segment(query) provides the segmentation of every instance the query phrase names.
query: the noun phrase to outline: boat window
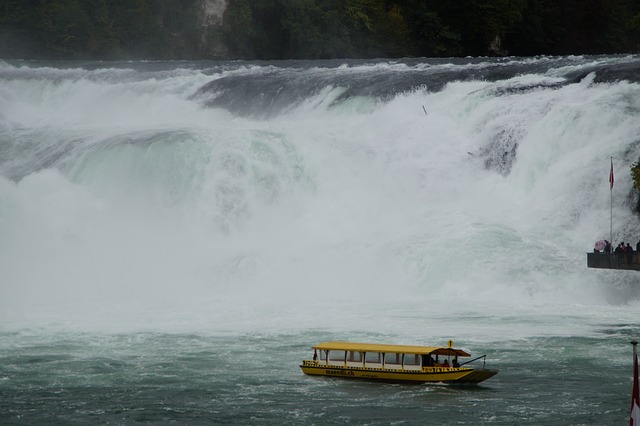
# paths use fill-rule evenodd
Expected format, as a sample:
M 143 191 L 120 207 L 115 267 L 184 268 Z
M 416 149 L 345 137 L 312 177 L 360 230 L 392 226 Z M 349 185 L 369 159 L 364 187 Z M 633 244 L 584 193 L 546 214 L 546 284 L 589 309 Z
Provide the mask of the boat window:
M 385 356 L 385 365 L 388 364 L 401 364 L 402 362 L 402 355 L 398 353 L 386 353 Z
M 365 362 L 370 363 L 381 363 L 381 354 L 378 352 L 367 352 Z
M 419 355 L 415 354 L 405 354 L 404 357 L 404 365 L 420 365 L 420 359 Z
M 361 352 L 349 351 L 348 354 L 347 361 L 352 362 L 362 362 L 362 354 Z
M 345 359 L 345 353 L 346 351 L 335 350 L 331 350 L 329 353 L 329 360 L 332 361 L 344 361 Z

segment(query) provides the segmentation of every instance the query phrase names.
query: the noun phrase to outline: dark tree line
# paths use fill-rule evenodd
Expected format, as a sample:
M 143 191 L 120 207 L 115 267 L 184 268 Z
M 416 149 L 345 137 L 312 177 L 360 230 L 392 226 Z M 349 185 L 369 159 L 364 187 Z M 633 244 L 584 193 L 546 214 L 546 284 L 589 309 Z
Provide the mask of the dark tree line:
M 260 1 L 234 0 L 229 4 L 225 20 L 225 39 L 233 55 L 249 58 L 303 58 L 433 56 L 536 55 L 623 53 L 640 51 L 640 2 L 636 0 L 264 0 Z M 241 32 L 232 24 L 236 19 L 254 31 Z
M 354 58 L 426 56 L 540 55 L 635 53 L 640 51 L 640 1 L 636 0 L 228 0 L 223 21 L 206 28 L 198 21 L 202 0 L 0 0 L 0 58 L 84 59 L 200 59 L 227 58 L 263 59 L 310 58 Z
M 198 53 L 199 28 L 195 23 L 195 5 L 198 0 L 0 0 L 0 58 L 90 59 L 159 59 L 182 58 Z

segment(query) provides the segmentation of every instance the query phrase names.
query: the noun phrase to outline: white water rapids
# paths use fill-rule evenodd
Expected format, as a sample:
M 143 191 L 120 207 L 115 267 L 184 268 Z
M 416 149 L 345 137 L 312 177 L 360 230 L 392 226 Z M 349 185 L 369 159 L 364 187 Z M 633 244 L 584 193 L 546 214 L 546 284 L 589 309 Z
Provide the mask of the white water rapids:
M 72 328 L 142 329 L 227 331 L 323 328 L 330 330 L 381 331 L 408 341 L 415 332 L 432 334 L 419 320 L 448 323 L 446 332 L 497 339 L 510 335 L 582 333 L 591 324 L 633 322 L 640 303 L 640 277 L 636 273 L 587 270 L 585 254 L 597 239 L 609 239 L 610 192 L 608 180 L 610 156 L 616 169 L 613 203 L 614 241 L 638 242 L 640 235 L 629 168 L 640 156 L 639 83 L 626 80 L 601 82 L 588 67 L 634 63 L 636 57 L 619 58 L 545 58 L 499 62 L 422 63 L 184 64 L 60 64 L 0 63 L 0 307 L 6 328 L 55 323 Z M 473 77 L 474 73 L 504 65 L 512 68 L 506 77 Z M 519 324 L 489 325 L 514 316 Z M 584 75 L 569 82 L 566 75 L 584 70 Z M 479 312 L 493 320 L 473 322 Z

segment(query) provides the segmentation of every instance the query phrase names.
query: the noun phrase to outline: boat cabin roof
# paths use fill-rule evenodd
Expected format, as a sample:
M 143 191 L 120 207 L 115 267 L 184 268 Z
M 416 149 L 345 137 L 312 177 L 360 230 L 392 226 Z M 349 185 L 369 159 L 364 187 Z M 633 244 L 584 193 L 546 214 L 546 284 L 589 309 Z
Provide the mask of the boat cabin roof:
M 415 354 L 426 355 L 431 354 L 436 355 L 468 357 L 472 355 L 462 350 L 448 347 L 424 346 L 399 345 L 385 344 L 357 343 L 335 341 L 333 342 L 324 342 L 313 346 L 312 349 L 323 350 L 341 350 L 359 352 L 403 353 L 406 354 Z

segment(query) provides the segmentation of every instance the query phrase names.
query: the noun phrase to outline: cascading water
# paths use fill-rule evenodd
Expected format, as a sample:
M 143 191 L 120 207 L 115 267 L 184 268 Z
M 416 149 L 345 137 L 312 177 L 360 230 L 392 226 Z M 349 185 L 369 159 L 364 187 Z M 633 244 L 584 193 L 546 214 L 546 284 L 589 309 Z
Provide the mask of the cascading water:
M 262 333 L 285 341 L 266 356 L 291 361 L 278 369 L 304 393 L 319 382 L 299 377 L 296 364 L 309 344 L 334 338 L 420 344 L 452 338 L 489 350 L 508 367 L 533 369 L 532 347 L 570 363 L 580 353 L 615 355 L 617 364 L 627 366 L 626 347 L 613 349 L 602 336 L 623 340 L 638 334 L 639 278 L 635 273 L 587 270 L 585 254 L 597 239 L 609 238 L 610 194 L 613 198 L 614 242 L 640 240 L 629 166 L 640 157 L 640 58 L 630 56 L 386 61 L 302 61 L 263 63 L 60 63 L 0 62 L 0 314 L 8 361 L 26 369 L 16 359 L 47 344 L 50 333 L 83 345 L 107 334 L 114 340 L 105 346 L 111 363 L 124 361 L 128 340 L 143 333 L 150 356 L 169 350 L 178 338 L 189 340 L 179 351 L 190 353 L 194 332 L 200 345 L 236 354 L 263 352 Z M 545 413 L 506 396 L 500 401 L 524 405 L 523 411 L 476 413 L 475 421 L 543 424 L 558 414 L 572 417 L 570 422 L 590 423 L 589 398 L 575 411 L 561 404 Z M 267 374 L 263 379 L 279 401 L 273 411 L 266 406 L 250 414 L 270 423 L 294 414 L 286 405 L 300 396 L 287 396 Z M 625 417 L 617 405 L 627 372 L 615 370 L 609 388 L 614 396 L 602 404 L 613 422 Z M 216 415 L 204 409 L 202 419 L 233 420 L 243 411 L 229 401 L 213 398 Z M 10 370 L 0 371 L 2 396 L 16 396 L 22 385 Z M 447 419 L 465 396 L 461 392 L 452 404 L 439 400 L 431 414 Z M 507 372 L 495 377 L 499 391 L 511 394 L 519 375 Z M 305 407 L 298 421 L 320 421 L 320 406 Z M 613 195 L 608 180 L 610 156 L 617 170 Z M 200 417 L 156 417 L 149 421 L 194 421 Z M 377 417 L 350 413 L 346 420 L 369 422 Z M 514 351 L 521 359 L 499 358 L 505 348 Z M 226 381 L 219 388 L 241 399 L 251 395 L 233 393 Z M 418 410 L 404 419 L 412 423 L 425 413 Z M 554 377 L 543 376 L 539 397 Z M 17 408 L 6 403 L 0 410 L 13 413 Z M 249 380 L 237 371 L 229 380 Z M 340 404 L 328 398 L 322 407 Z M 559 344 L 569 352 L 554 353 Z

